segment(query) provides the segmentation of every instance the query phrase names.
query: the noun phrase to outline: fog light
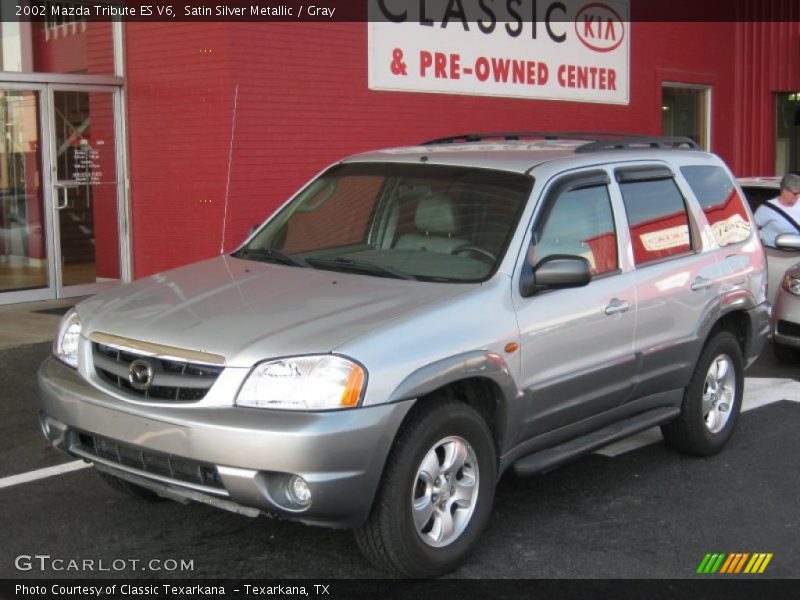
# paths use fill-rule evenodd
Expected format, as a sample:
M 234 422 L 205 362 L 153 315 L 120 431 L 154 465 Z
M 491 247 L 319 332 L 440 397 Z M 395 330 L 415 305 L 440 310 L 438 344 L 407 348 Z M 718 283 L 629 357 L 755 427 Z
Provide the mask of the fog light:
M 310 505 L 311 501 L 311 492 L 307 482 L 302 477 L 294 475 L 289 479 L 288 491 L 289 499 L 293 502 L 303 507 Z

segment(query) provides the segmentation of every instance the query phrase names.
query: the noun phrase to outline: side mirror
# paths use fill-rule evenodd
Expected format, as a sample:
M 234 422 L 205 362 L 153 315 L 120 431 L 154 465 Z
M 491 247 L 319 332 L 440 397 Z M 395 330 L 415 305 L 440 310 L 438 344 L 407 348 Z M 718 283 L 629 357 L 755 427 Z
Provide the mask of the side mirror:
M 776 247 L 782 250 L 796 251 L 800 249 L 800 235 L 791 233 L 786 233 L 776 236 Z
M 529 267 L 522 276 L 520 293 L 525 297 L 529 297 L 545 289 L 557 289 L 579 287 L 587 285 L 591 280 L 591 273 L 589 261 L 581 256 L 565 255 L 551 255 L 543 259 L 533 268 Z

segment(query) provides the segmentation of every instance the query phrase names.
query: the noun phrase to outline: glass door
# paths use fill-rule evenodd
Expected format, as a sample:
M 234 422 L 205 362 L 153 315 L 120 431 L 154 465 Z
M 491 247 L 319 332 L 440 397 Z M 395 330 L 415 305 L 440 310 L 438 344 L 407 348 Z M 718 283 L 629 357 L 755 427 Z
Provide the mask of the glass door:
M 119 283 L 121 278 L 120 209 L 121 188 L 118 165 L 117 122 L 118 90 L 114 88 L 61 87 L 49 86 L 50 114 L 51 199 L 54 210 L 54 252 L 56 259 L 56 288 L 58 297 L 95 293 Z
M 119 138 L 121 128 L 119 87 L 0 83 L 0 304 L 93 294 L 113 286 L 126 278 L 127 243 L 119 234 L 127 229 L 126 211 L 121 209 L 124 190 L 119 165 L 124 165 L 124 154 Z
M 47 299 L 54 297 L 55 291 L 49 234 L 51 229 L 47 224 L 49 215 L 46 162 L 47 151 L 42 128 L 46 90 L 44 86 L 32 86 L 16 87 L 12 84 L 0 86 L 0 303 Z

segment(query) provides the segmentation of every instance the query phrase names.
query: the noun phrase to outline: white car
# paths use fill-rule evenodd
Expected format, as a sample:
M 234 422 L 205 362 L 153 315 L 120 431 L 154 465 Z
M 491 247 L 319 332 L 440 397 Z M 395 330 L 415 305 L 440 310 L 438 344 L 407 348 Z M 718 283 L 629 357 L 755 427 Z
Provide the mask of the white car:
M 773 347 L 777 358 L 783 362 L 797 361 L 800 347 L 800 232 L 796 234 L 784 234 L 778 237 L 778 247 L 765 246 L 768 265 L 768 297 L 773 306 L 771 324 Z M 779 195 L 781 177 L 738 178 L 740 185 L 754 213 L 761 204 Z

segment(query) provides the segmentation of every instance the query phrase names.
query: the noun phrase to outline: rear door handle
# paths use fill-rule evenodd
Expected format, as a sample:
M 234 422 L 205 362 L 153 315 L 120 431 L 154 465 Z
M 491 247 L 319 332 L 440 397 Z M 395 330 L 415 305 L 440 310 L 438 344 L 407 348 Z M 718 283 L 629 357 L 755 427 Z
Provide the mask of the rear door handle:
M 610 302 L 605 308 L 605 314 L 610 315 L 618 314 L 623 313 L 629 310 L 630 306 L 628 301 L 615 298 L 610 301 Z
M 698 276 L 691 285 L 691 289 L 694 291 L 701 291 L 710 288 L 714 283 L 714 281 L 701 276 Z

